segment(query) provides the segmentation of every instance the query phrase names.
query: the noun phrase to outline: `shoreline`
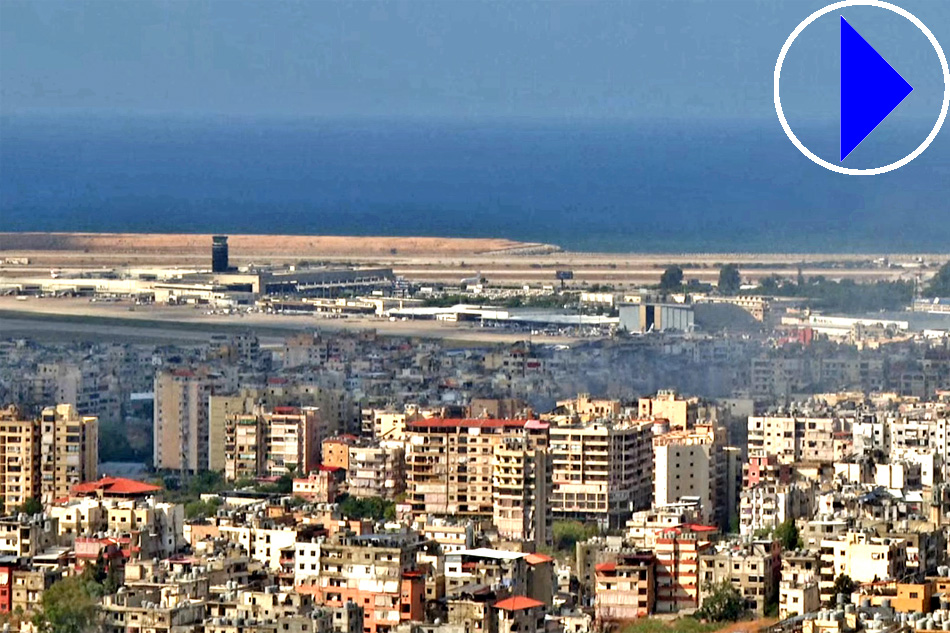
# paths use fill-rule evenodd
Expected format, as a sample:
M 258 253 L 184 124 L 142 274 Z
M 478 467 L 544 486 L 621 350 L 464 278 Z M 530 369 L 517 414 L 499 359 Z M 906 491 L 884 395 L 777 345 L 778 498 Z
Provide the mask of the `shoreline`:
M 660 260 L 678 263 L 686 259 L 747 260 L 757 259 L 782 260 L 806 263 L 826 259 L 841 261 L 858 261 L 885 257 L 902 261 L 915 258 L 934 259 L 950 259 L 950 253 L 919 251 L 818 251 L 656 250 L 600 251 L 566 249 L 556 244 L 525 241 L 498 237 L 385 236 L 285 234 L 221 232 L 228 236 L 233 256 L 261 256 L 284 257 L 290 254 L 301 254 L 317 250 L 332 257 L 349 256 L 356 257 L 454 254 L 480 256 L 494 256 L 532 251 L 527 254 L 549 254 L 553 256 L 611 258 L 638 258 L 642 260 Z M 26 252 L 49 253 L 71 253 L 143 256 L 169 254 L 179 255 L 206 254 L 210 248 L 212 233 L 64 232 L 20 231 L 0 231 L 0 252 L 8 256 Z

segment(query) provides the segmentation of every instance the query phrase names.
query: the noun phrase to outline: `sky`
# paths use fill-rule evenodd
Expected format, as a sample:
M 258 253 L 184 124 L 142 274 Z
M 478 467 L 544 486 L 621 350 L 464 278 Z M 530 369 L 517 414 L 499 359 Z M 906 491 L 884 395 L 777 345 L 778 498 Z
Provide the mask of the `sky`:
M 198 115 L 395 117 L 575 117 L 589 119 L 656 117 L 682 119 L 774 117 L 771 74 L 781 45 L 799 22 L 827 2 L 807 0 L 651 0 L 564 2 L 478 2 L 465 0 L 393 2 L 261 2 L 177 0 L 164 1 L 2 0 L 0 4 L 0 114 L 93 112 Z M 934 50 L 918 31 L 902 18 L 877 9 L 862 8 L 842 12 L 900 72 L 913 73 L 919 97 L 906 103 L 906 114 L 934 119 L 942 86 Z M 787 60 L 789 116 L 806 119 L 837 116 L 837 17 L 828 16 L 808 29 Z M 923 20 L 950 49 L 950 3 L 945 0 L 895 0 Z

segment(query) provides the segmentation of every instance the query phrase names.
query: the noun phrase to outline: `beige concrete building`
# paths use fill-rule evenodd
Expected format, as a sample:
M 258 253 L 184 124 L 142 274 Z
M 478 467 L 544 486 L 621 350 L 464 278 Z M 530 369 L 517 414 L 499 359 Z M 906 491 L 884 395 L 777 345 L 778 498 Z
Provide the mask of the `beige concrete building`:
M 516 539 L 542 545 L 550 541 L 550 510 L 545 495 L 549 490 L 546 477 L 549 425 L 538 421 L 477 419 L 432 419 L 410 422 L 407 431 L 407 483 L 408 499 L 414 514 L 494 520 L 496 516 L 504 523 L 506 536 L 514 539 L 517 524 L 524 526 L 524 532 Z
M 493 475 L 492 484 L 494 494 L 493 523 L 503 540 L 522 541 L 534 544 L 534 549 L 552 543 L 552 515 L 550 503 L 552 489 L 551 476 L 551 457 L 544 445 L 538 445 L 537 439 L 524 436 L 505 437 L 494 449 L 492 464 Z
M 194 369 L 179 369 L 158 371 L 155 376 L 154 435 L 153 461 L 156 468 L 194 472 L 210 468 L 210 449 L 209 398 L 221 385 L 221 379 L 206 366 Z
M 354 445 L 349 447 L 349 469 L 347 473 L 347 484 L 349 494 L 355 497 L 382 497 L 388 499 L 393 499 L 405 491 L 405 452 L 401 442 L 384 442 L 379 445 L 369 446 Z
M 321 425 L 320 438 L 339 435 L 356 423 L 358 416 L 358 410 L 345 391 L 323 388 L 306 382 L 296 383 L 284 378 L 270 378 L 265 388 L 243 388 L 234 394 L 226 395 L 212 394 L 209 398 L 209 469 L 216 470 L 225 470 L 225 455 L 224 451 L 227 420 L 235 414 L 253 414 L 261 410 L 273 410 L 279 407 L 291 407 L 316 411 Z
M 575 398 L 556 402 L 557 410 L 565 414 L 576 417 L 583 422 L 594 420 L 608 420 L 613 419 L 620 415 L 622 408 L 619 400 L 600 398 L 592 398 L 588 393 L 581 393 Z
M 319 464 L 320 433 L 321 429 L 318 412 L 315 408 L 276 407 L 268 411 L 259 408 L 250 414 L 232 414 L 225 422 L 225 477 L 229 480 L 260 477 L 279 477 L 293 472 L 303 474 L 311 472 Z
M 551 426 L 550 432 L 553 463 L 551 476 L 553 484 L 551 503 L 555 515 L 595 520 L 607 527 L 620 527 L 633 511 L 650 507 L 653 475 L 652 422 L 631 421 L 618 423 L 597 422 L 593 423 Z
M 614 560 L 596 565 L 595 569 L 596 579 L 594 609 L 595 621 L 603 625 L 619 621 L 627 621 L 647 616 L 655 610 L 655 558 L 652 553 L 646 552 L 620 552 Z
M 905 576 L 907 564 L 907 541 L 903 539 L 873 537 L 865 533 L 849 531 L 843 538 L 822 540 L 820 548 L 820 559 L 821 563 L 819 587 L 822 601 L 827 602 L 833 598 L 832 591 L 835 579 L 843 573 L 858 583 L 891 579 L 900 580 Z
M 699 405 L 699 400 L 695 398 L 685 399 L 678 396 L 674 390 L 659 390 L 655 397 L 645 398 L 640 398 L 638 403 L 639 419 L 664 419 L 669 421 L 671 429 L 687 429 L 692 427 L 698 419 Z
M 33 420 L 27 420 L 15 406 L 0 410 L 0 488 L 0 498 L 4 514 L 12 514 L 29 498 L 37 496 L 40 480 L 39 466 L 40 426 Z
M 62 404 L 42 410 L 40 421 L 40 454 L 41 498 L 44 503 L 50 503 L 56 499 L 68 497 L 73 486 L 80 483 L 98 479 L 98 418 L 91 416 L 80 416 L 72 405 Z
M 803 551 L 786 552 L 783 557 L 779 595 L 779 618 L 784 619 L 797 615 L 802 615 L 818 610 L 821 604 L 821 600 L 819 588 L 819 575 L 821 563 L 818 551 L 801 550 Z
M 778 541 L 756 541 L 746 545 L 725 543 L 714 547 L 699 557 L 700 606 L 710 592 L 711 587 L 728 579 L 744 598 L 746 608 L 761 616 L 765 614 L 767 603 L 778 603 L 781 572 L 781 547 Z
M 724 460 L 725 428 L 717 428 L 710 424 L 697 424 L 694 429 L 675 431 L 653 437 L 654 465 L 654 490 L 653 505 L 659 507 L 673 505 L 692 499 L 699 499 L 705 521 L 717 521 L 722 524 L 723 513 L 729 505 L 727 495 L 730 490 L 727 480 L 727 468 Z
M 748 447 L 749 455 L 775 455 L 780 463 L 811 462 L 830 463 L 834 461 L 834 435 L 837 425 L 836 419 L 829 417 L 763 416 L 751 416 L 748 420 Z
M 98 459 L 98 419 L 91 416 L 80 416 L 71 404 L 45 408 L 38 419 L 24 419 L 17 409 L 11 407 L 0 412 L 0 466 L 4 467 L 0 477 L 4 511 L 11 512 L 31 497 L 48 504 L 57 498 L 68 497 L 72 486 L 83 482 L 97 479 Z

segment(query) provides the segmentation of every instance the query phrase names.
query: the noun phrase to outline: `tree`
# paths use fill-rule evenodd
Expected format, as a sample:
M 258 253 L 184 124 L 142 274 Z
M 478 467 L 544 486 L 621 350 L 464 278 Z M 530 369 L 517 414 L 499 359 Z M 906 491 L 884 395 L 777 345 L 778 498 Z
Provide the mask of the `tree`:
M 942 266 L 934 277 L 930 281 L 924 292 L 925 295 L 931 297 L 946 297 L 950 296 L 950 261 Z
M 738 265 L 729 263 L 724 266 L 720 269 L 718 287 L 719 293 L 725 295 L 734 295 L 740 290 L 741 284 L 741 279 Z
M 784 550 L 795 550 L 801 548 L 803 544 L 799 531 L 793 520 L 788 519 L 777 527 L 774 533 L 775 538 L 779 540 Z
M 600 531 L 596 524 L 591 523 L 585 524 L 578 521 L 565 520 L 563 521 L 555 521 L 552 529 L 554 546 L 558 550 L 573 550 L 577 542 L 583 542 L 599 534 Z
M 43 633 L 86 633 L 95 630 L 96 602 L 87 589 L 82 576 L 72 576 L 55 583 L 43 593 L 39 609 L 33 619 L 34 626 Z
M 660 280 L 660 289 L 668 291 L 677 290 L 681 288 L 683 284 L 683 270 L 678 266 L 674 265 L 667 268 L 663 273 Z
M 729 579 L 716 583 L 707 583 L 705 589 L 707 593 L 697 614 L 698 617 L 716 622 L 731 621 L 737 621 L 743 614 L 745 610 L 744 599 Z
M 352 519 L 368 518 L 378 521 L 395 517 L 395 503 L 384 499 L 380 497 L 375 497 L 359 498 L 348 496 L 340 502 L 339 508 L 341 513 L 346 517 Z
M 835 580 L 833 585 L 832 596 L 829 604 L 833 606 L 836 602 L 837 596 L 839 594 L 843 594 L 847 596 L 847 601 L 850 602 L 850 597 L 856 588 L 856 584 L 847 574 L 840 574 Z
M 44 508 L 42 503 L 34 497 L 30 497 L 20 506 L 20 511 L 28 515 L 35 515 L 43 512 Z

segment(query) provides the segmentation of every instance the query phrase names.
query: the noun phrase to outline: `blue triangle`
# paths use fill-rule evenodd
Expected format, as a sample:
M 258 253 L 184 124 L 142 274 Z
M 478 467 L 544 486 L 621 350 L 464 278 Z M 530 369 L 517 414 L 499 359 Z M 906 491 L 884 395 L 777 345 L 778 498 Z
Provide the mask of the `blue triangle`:
M 873 47 L 841 16 L 840 28 L 841 70 L 840 87 L 841 91 L 840 112 L 840 160 L 842 161 L 914 90 Z

